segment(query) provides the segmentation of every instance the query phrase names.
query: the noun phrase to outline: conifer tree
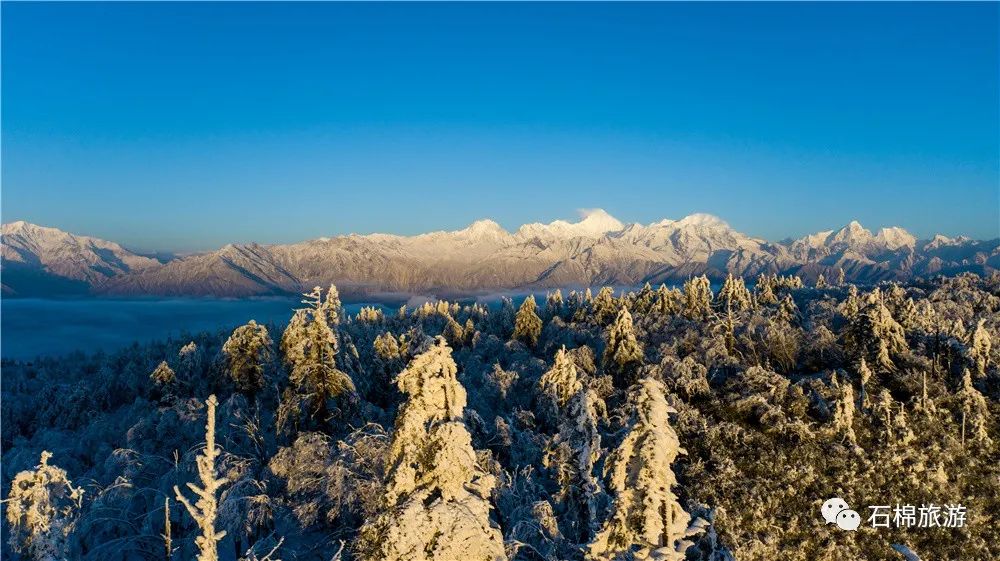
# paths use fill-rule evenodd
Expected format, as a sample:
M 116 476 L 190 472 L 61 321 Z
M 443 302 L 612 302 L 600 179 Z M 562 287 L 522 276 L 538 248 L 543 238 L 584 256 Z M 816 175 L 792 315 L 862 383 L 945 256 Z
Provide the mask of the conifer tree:
M 217 494 L 221 487 L 228 482 L 224 476 L 219 476 L 216 469 L 216 460 L 221 452 L 215 443 L 215 417 L 217 401 L 215 396 L 211 395 L 206 401 L 207 411 L 205 450 L 196 459 L 201 487 L 191 483 L 187 484 L 189 488 L 198 498 L 195 504 L 191 504 L 176 485 L 173 488 L 176 498 L 180 502 L 195 521 L 202 533 L 194 540 L 199 550 L 197 561 L 218 561 L 218 544 L 225 536 L 227 532 L 216 530 L 215 526 L 218 513 L 218 499 Z
M 653 290 L 650 284 L 646 282 L 640 291 L 633 297 L 631 307 L 638 313 L 644 314 L 649 312 L 653 307 L 656 298 L 656 294 Z
M 989 365 L 990 355 L 992 344 L 990 336 L 985 327 L 985 319 L 980 319 L 973 333 L 970 343 L 970 354 L 973 360 L 977 377 L 985 377 L 987 369 Z
M 516 315 L 513 336 L 514 340 L 519 340 L 532 347 L 536 345 L 541 334 L 542 326 L 542 321 L 538 316 L 536 312 L 536 303 L 533 295 L 529 295 L 521 304 Z
M 54 561 L 66 559 L 68 555 L 68 539 L 73 533 L 84 493 L 82 488 L 74 487 L 65 470 L 48 463 L 52 455 L 49 451 L 42 451 L 39 464 L 34 469 L 20 472 L 13 478 L 6 502 L 6 520 L 8 524 L 9 542 L 13 550 L 37 561 Z
M 615 321 L 608 329 L 607 342 L 604 352 L 602 361 L 605 371 L 613 376 L 620 387 L 627 387 L 632 381 L 634 375 L 642 364 L 644 358 L 642 345 L 637 341 L 631 315 L 626 307 L 622 307 Z
M 169 365 L 166 361 L 161 361 L 150 375 L 150 380 L 157 386 L 161 388 L 169 388 L 176 384 L 177 380 L 174 370 Z
M 283 335 L 281 345 L 285 360 L 290 369 L 289 378 L 290 387 L 284 391 L 278 413 L 279 428 L 285 428 L 290 420 L 297 420 L 304 404 L 311 420 L 321 423 L 326 422 L 328 415 L 328 400 L 353 392 L 355 388 L 350 376 L 337 367 L 336 356 L 339 351 L 338 339 L 331 325 L 328 313 L 339 307 L 339 298 L 329 296 L 323 301 L 321 288 L 317 287 L 303 301 L 310 307 L 296 311 Z
M 860 389 L 860 393 L 859 397 L 861 409 L 864 411 L 867 407 L 867 392 L 866 387 L 873 374 L 862 356 L 858 368 L 858 373 Z
M 606 325 L 615 317 L 618 308 L 615 302 L 613 288 L 606 286 L 601 288 L 596 297 L 593 298 L 592 308 L 594 320 L 601 326 Z
M 547 294 L 546 299 L 546 305 L 545 314 L 549 319 L 562 316 L 564 309 L 564 303 L 561 291 L 557 288 L 554 292 Z
M 567 409 L 561 420 L 558 433 L 551 443 L 544 459 L 544 465 L 555 472 L 555 478 L 560 490 L 554 497 L 561 510 L 562 534 L 576 543 L 589 543 L 595 530 L 597 503 L 600 486 L 593 473 L 594 466 L 600 456 L 601 437 L 597 427 L 598 419 L 606 414 L 604 401 L 599 398 L 594 391 L 581 387 L 567 403 Z
M 786 294 L 780 303 L 776 315 L 777 319 L 787 324 L 793 324 L 797 322 L 799 316 L 799 312 L 798 308 L 790 294 Z
M 624 440 L 608 459 L 605 469 L 608 488 L 614 498 L 611 514 L 588 547 L 588 558 L 596 560 L 619 559 L 630 551 L 638 559 L 658 559 L 666 561 L 682 561 L 691 542 L 687 538 L 694 533 L 690 528 L 691 517 L 679 503 L 673 489 L 677 484 L 671 465 L 678 455 L 684 453 L 677 436 L 670 424 L 668 415 L 673 411 L 665 401 L 665 389 L 662 383 L 651 378 L 644 378 L 639 384 L 631 404 L 634 415 Z
M 252 320 L 247 324 L 237 328 L 223 345 L 222 352 L 226 360 L 226 366 L 229 374 L 238 390 L 249 395 L 254 395 L 264 387 L 266 367 L 272 359 L 272 342 L 266 327 Z
M 835 433 L 839 435 L 851 444 L 856 444 L 856 435 L 854 429 L 854 417 L 855 413 L 854 392 L 849 380 L 838 382 L 838 376 L 834 375 L 833 380 L 833 384 L 838 393 L 835 403 L 833 418 L 833 426 Z
M 451 356 L 451 350 L 440 336 L 432 347 L 412 360 L 409 366 L 397 376 L 396 383 L 408 399 L 399 409 L 387 460 L 387 473 L 382 512 L 362 527 L 357 546 L 359 557 L 367 561 L 451 561 L 459 559 L 474 561 L 497 561 L 507 559 L 500 530 L 491 524 L 489 496 L 495 484 L 494 478 L 480 469 L 463 416 L 467 394 L 457 378 L 457 368 Z
M 711 312 L 711 308 L 712 294 L 710 282 L 706 276 L 702 276 L 692 278 L 685 282 L 683 291 L 684 295 L 684 315 L 690 319 L 705 319 Z
M 723 284 L 716 299 L 720 304 L 722 309 L 728 311 L 743 311 L 752 308 L 752 295 L 746 287 L 743 279 L 729 274 Z
M 967 435 L 971 435 L 971 440 L 976 443 L 987 447 L 991 446 L 992 441 L 988 435 L 989 409 L 986 399 L 973 385 L 970 371 L 964 368 L 961 385 L 956 395 L 961 421 L 961 441 L 964 447 L 967 439 Z
M 778 304 L 778 300 L 774 290 L 775 287 L 773 278 L 763 273 L 758 276 L 755 288 L 757 301 L 761 304 L 768 305 Z
M 827 288 L 827 282 L 824 275 L 821 272 L 817 277 L 815 284 L 815 289 L 823 289 Z
M 558 412 L 564 409 L 571 398 L 583 387 L 577 375 L 577 369 L 572 359 L 567 352 L 564 346 L 556 353 L 552 367 L 541 376 L 538 383 L 540 393 L 543 397 L 542 401 L 550 405 L 547 414 L 553 417 L 557 416 Z
M 855 313 L 848 317 L 848 322 L 844 334 L 845 345 L 855 360 L 865 358 L 868 364 L 883 372 L 893 371 L 895 367 L 894 358 L 904 355 L 908 349 L 903 328 L 894 319 L 882 300 L 880 291 L 876 288 L 866 297 L 864 305 Z
M 662 283 L 656 292 L 654 307 L 657 313 L 665 317 L 678 313 L 680 310 L 680 303 L 683 297 L 681 293 L 676 288 L 668 289 Z

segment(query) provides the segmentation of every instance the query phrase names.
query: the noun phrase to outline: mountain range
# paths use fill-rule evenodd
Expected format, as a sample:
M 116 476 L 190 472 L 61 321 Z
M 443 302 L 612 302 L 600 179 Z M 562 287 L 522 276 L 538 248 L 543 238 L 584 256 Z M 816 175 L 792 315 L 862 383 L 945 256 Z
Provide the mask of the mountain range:
M 648 224 L 624 224 L 600 209 L 588 211 L 580 221 L 525 224 L 512 234 L 491 220 L 480 220 L 463 229 L 405 236 L 387 234 L 347 235 L 288 244 L 230 244 L 218 250 L 161 261 L 129 251 L 119 244 L 20 221 L 2 225 L 2 289 L 5 296 L 50 296 L 72 294 L 111 296 L 202 296 L 241 297 L 300 293 L 314 286 L 336 283 L 344 294 L 358 296 L 430 294 L 446 296 L 559 287 L 675 283 L 703 273 L 716 280 L 731 274 L 752 278 L 761 273 L 797 274 L 811 282 L 821 273 L 832 279 L 842 270 L 849 281 L 865 283 L 971 271 L 986 275 L 1000 268 L 1000 239 L 985 241 L 941 236 L 921 241 L 902 228 L 883 228 L 874 234 L 855 221 L 839 229 L 820 232 L 802 238 L 771 242 L 742 234 L 714 215 L 700 214 Z

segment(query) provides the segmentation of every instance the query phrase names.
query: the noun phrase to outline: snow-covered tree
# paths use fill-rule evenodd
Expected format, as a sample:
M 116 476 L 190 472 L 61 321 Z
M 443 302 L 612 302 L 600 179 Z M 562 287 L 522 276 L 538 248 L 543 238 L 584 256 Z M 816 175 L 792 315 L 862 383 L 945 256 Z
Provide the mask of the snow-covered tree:
M 608 490 L 614 495 L 613 511 L 588 547 L 588 557 L 595 560 L 610 560 L 618 558 L 631 551 L 636 559 L 655 559 L 667 561 L 682 561 L 691 542 L 688 538 L 694 533 L 690 526 L 691 517 L 683 508 L 673 491 L 677 481 L 671 465 L 678 455 L 684 453 L 677 436 L 669 422 L 669 414 L 673 411 L 665 400 L 665 389 L 662 383 L 651 378 L 645 378 L 639 383 L 630 405 L 634 413 L 624 440 L 608 459 L 605 469 Z
M 774 291 L 775 287 L 775 283 L 772 277 L 762 273 L 758 277 L 755 285 L 756 299 L 760 304 L 769 305 L 777 304 L 778 300 Z
M 6 519 L 8 524 L 10 545 L 13 550 L 37 561 L 61 561 L 68 557 L 68 540 L 75 528 L 84 491 L 78 487 L 74 487 L 65 470 L 48 463 L 52 455 L 49 451 L 42 451 L 39 464 L 32 470 L 23 471 L 14 476 L 6 502 Z
M 854 359 L 865 358 L 870 367 L 874 366 L 876 370 L 882 372 L 895 370 L 895 358 L 905 355 L 908 349 L 903 328 L 893 317 L 883 302 L 880 291 L 876 287 L 866 298 L 856 313 L 845 312 L 849 320 L 844 333 L 845 346 Z
M 961 427 L 961 441 L 964 447 L 967 439 L 967 435 L 971 435 L 971 441 L 981 445 L 990 446 L 992 442 L 988 434 L 989 412 L 989 407 L 985 397 L 973 386 L 971 372 L 964 368 L 961 385 L 955 396 L 958 405 Z
M 668 289 L 665 285 L 661 284 L 656 293 L 653 307 L 656 312 L 662 316 L 666 317 L 680 312 L 683 295 L 677 288 Z
M 611 287 L 605 286 L 600 289 L 596 297 L 592 298 L 592 308 L 594 321 L 599 325 L 607 325 L 616 315 L 618 307 L 615 301 L 613 290 Z M 587 299 L 589 299 L 589 288 L 588 295 Z
M 541 376 L 538 383 L 540 392 L 560 408 L 564 408 L 571 398 L 579 392 L 582 386 L 577 374 L 577 369 L 572 359 L 567 352 L 564 346 L 556 353 L 552 367 Z
M 716 298 L 716 302 L 720 304 L 722 310 L 743 311 L 751 308 L 753 304 L 751 292 L 746 288 L 743 278 L 729 274 L 723 284 Z
M 215 395 L 211 395 L 206 401 L 207 412 L 205 446 L 203 453 L 196 458 L 199 478 L 201 486 L 190 483 L 186 484 L 198 498 L 194 505 L 188 500 L 176 485 L 173 488 L 176 497 L 199 526 L 201 533 L 194 541 L 200 552 L 196 561 L 218 561 L 218 544 L 225 536 L 227 532 L 217 530 L 215 526 L 218 513 L 218 493 L 221 487 L 227 483 L 226 477 L 218 475 L 216 461 L 221 452 L 215 443 L 215 417 L 217 402 Z
M 157 386 L 161 388 L 167 388 L 176 384 L 177 380 L 174 370 L 169 365 L 166 361 L 161 361 L 150 375 L 150 380 Z
M 304 301 L 310 308 L 297 310 L 283 334 L 281 346 L 289 372 L 290 387 L 284 393 L 278 417 L 280 427 L 284 427 L 301 413 L 303 403 L 310 418 L 321 423 L 326 421 L 329 412 L 328 401 L 345 394 L 354 392 L 355 388 L 351 377 L 337 367 L 336 356 L 339 351 L 339 343 L 329 314 L 340 307 L 338 298 L 328 295 L 325 301 L 321 299 L 321 291 L 318 286 Z
M 328 289 L 320 307 L 325 313 L 326 320 L 333 329 L 342 322 L 340 321 L 345 317 L 341 301 L 338 290 L 334 284 L 331 284 Z M 315 287 L 313 294 L 319 293 L 320 287 Z
M 833 429 L 835 433 L 851 444 L 855 444 L 857 440 L 854 428 L 855 405 L 853 388 L 849 380 L 838 381 L 838 376 L 834 375 L 833 380 L 834 389 L 838 392 L 834 406 L 833 417 Z
M 387 475 L 383 512 L 362 527 L 357 546 L 359 558 L 370 561 L 451 561 L 459 559 L 474 561 L 494 561 L 507 559 L 501 534 L 491 521 L 489 496 L 495 484 L 495 479 L 480 467 L 463 415 L 466 404 L 466 391 L 457 380 L 457 369 L 446 342 L 440 336 L 432 347 L 412 360 L 409 366 L 396 377 L 397 384 L 407 398 L 398 413 L 387 463 Z
M 858 374 L 860 390 L 859 398 L 861 409 L 863 410 L 867 409 L 868 404 L 867 389 L 867 385 L 873 374 L 862 356 L 858 366 Z
M 608 328 L 607 341 L 602 361 L 605 371 L 613 376 L 618 384 L 624 388 L 632 382 L 632 378 L 643 362 L 643 349 L 636 337 L 632 317 L 627 308 L 622 306 L 613 324 Z
M 560 289 L 556 289 L 555 291 L 547 294 L 546 297 L 546 302 L 545 313 L 548 318 L 561 317 L 565 308 L 563 297 Z
M 969 351 L 975 366 L 977 376 L 981 378 L 985 376 L 989 363 L 992 344 L 990 336 L 984 325 L 986 319 L 981 319 L 977 324 L 971 338 Z
M 513 334 L 514 339 L 519 340 L 532 347 L 536 344 L 541 334 L 542 326 L 542 321 L 536 313 L 536 303 L 533 295 L 529 295 L 521 304 L 515 317 L 515 324 Z
M 554 497 L 562 514 L 558 518 L 563 529 L 561 533 L 575 543 L 588 543 L 596 529 L 597 498 L 601 488 L 593 472 L 595 464 L 600 456 L 601 437 L 597 426 L 598 420 L 606 415 L 605 404 L 592 389 L 580 388 L 567 404 L 567 409 L 561 420 L 558 433 L 551 443 L 544 459 L 544 465 L 554 472 L 560 490 Z
M 779 305 L 775 315 L 776 319 L 787 324 L 793 324 L 797 323 L 799 316 L 799 312 L 798 308 L 790 294 L 786 294 Z
M 202 352 L 195 342 L 191 341 L 182 347 L 178 352 L 178 363 L 180 374 L 185 380 L 189 380 L 201 367 L 202 361 Z
M 684 297 L 684 315 L 690 319 L 705 319 L 711 312 L 712 292 L 710 282 L 706 276 L 704 275 L 698 277 L 694 277 L 685 282 L 683 291 Z
M 224 344 L 222 350 L 228 373 L 238 390 L 249 395 L 255 394 L 264 387 L 266 369 L 272 358 L 272 342 L 266 327 L 251 320 L 248 324 L 238 327 Z

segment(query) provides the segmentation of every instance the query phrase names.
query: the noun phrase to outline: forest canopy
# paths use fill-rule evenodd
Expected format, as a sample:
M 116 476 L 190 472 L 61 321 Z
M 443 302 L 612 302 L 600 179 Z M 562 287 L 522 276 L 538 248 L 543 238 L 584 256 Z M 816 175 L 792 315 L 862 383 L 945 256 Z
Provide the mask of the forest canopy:
M 103 353 L 3 362 L 2 427 L 3 557 L 8 559 L 163 560 L 547 560 L 868 560 L 905 558 L 991 561 L 1000 557 L 1000 277 L 961 276 L 863 286 L 822 278 L 811 287 L 795 276 L 731 277 L 714 288 L 706 277 L 691 278 L 682 286 L 554 292 L 500 305 L 439 301 L 393 311 L 370 307 L 348 316 L 334 286 L 309 292 L 287 326 L 250 322 L 230 332 L 199 334 Z M 844 529 L 825 523 L 819 509 L 830 497 L 841 497 L 867 518 L 867 505 L 961 504 L 967 511 L 963 525 Z

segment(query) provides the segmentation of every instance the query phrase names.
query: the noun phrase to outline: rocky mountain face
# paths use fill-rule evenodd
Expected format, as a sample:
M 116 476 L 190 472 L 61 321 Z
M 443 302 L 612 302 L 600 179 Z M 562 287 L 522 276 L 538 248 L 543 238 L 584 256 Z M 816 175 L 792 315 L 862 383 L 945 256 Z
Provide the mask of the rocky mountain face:
M 762 273 L 797 274 L 811 282 L 821 273 L 831 279 L 842 269 L 848 280 L 861 283 L 972 271 L 984 274 L 1000 269 L 1000 239 L 985 241 L 939 236 L 922 242 L 901 228 L 885 228 L 874 234 L 854 221 L 841 229 L 774 243 L 741 234 L 715 216 L 700 214 L 648 224 L 624 224 L 601 210 L 593 210 L 578 222 L 527 223 L 512 234 L 490 220 L 479 220 L 463 230 L 408 236 L 381 234 L 339 236 L 283 245 L 227 245 L 217 251 L 178 258 L 164 263 L 131 253 L 116 244 L 19 222 L 3 226 L 3 279 L 5 294 L 64 293 L 68 289 L 102 295 L 245 296 L 296 293 L 318 285 L 336 283 L 344 293 L 360 296 L 392 293 L 449 296 L 495 291 L 575 286 L 624 285 L 681 281 L 701 273 L 718 280 L 730 273 L 750 278 Z
M 56 294 L 87 293 L 111 279 L 160 265 L 157 260 L 133 253 L 112 242 L 90 237 L 73 235 L 57 229 L 39 226 L 22 221 L 2 225 L 2 289 L 4 295 L 41 296 Z

